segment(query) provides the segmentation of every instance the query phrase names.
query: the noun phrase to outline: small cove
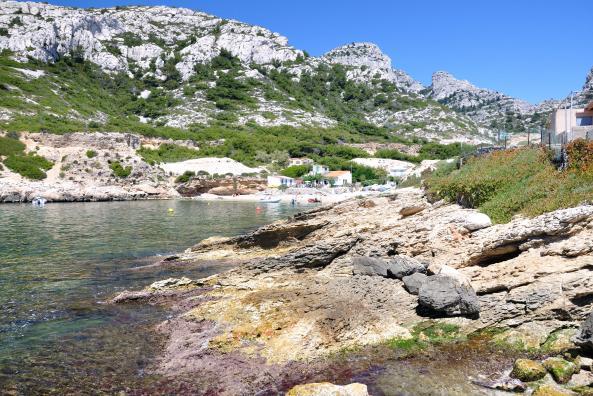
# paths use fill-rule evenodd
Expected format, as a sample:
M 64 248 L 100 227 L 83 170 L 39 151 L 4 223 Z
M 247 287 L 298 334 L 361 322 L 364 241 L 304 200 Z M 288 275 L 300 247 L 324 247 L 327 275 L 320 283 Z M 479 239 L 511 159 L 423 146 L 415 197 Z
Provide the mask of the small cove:
M 231 236 L 241 234 L 304 209 L 282 204 L 261 205 L 261 210 L 256 210 L 258 204 L 243 202 L 205 202 L 180 200 L 89 203 L 49 204 L 44 208 L 35 208 L 30 205 L 0 205 L 0 312 L 0 389 L 9 393 L 24 394 L 38 393 L 89 392 L 94 389 L 121 389 L 121 384 L 128 380 L 132 386 L 152 379 L 144 374 L 144 370 L 155 355 L 159 344 L 158 336 L 153 330 L 155 324 L 166 318 L 167 313 L 159 308 L 145 305 L 113 306 L 102 303 L 124 289 L 139 289 L 159 279 L 185 276 L 199 278 L 211 275 L 225 269 L 217 266 L 164 268 L 160 266 L 138 269 L 154 262 L 161 256 L 181 251 L 203 239 L 214 235 Z

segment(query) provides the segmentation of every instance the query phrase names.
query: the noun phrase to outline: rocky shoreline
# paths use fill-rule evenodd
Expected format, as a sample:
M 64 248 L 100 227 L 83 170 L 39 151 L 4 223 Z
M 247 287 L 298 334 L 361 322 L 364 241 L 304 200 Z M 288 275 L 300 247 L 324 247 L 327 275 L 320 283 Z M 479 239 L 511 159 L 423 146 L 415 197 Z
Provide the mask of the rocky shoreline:
M 400 189 L 396 195 L 370 199 L 357 199 L 318 208 L 234 238 L 211 238 L 168 260 L 178 265 L 198 263 L 202 260 L 236 260 L 238 268 L 201 280 L 173 279 L 157 283 L 140 292 L 125 292 L 114 298 L 113 303 L 144 302 L 169 306 L 173 316 L 157 328 L 168 339 L 154 371 L 165 376 L 198 374 L 213 381 L 223 394 L 253 394 L 283 383 L 276 391 L 285 392 L 290 384 L 333 380 L 322 368 L 349 357 L 350 352 L 389 346 L 389 352 L 399 356 L 403 351 L 422 350 L 425 345 L 459 344 L 480 338 L 481 345 L 505 351 L 495 369 L 469 368 L 458 382 L 478 393 L 488 388 L 509 389 L 514 386 L 509 375 L 514 357 L 546 357 L 575 349 L 573 338 L 593 306 L 593 206 L 587 205 L 551 212 L 533 219 L 515 218 L 509 224 L 495 225 L 482 213 L 443 202 L 430 202 L 420 189 Z M 370 380 L 370 394 L 388 394 L 385 389 Z M 541 384 L 513 379 L 529 392 Z M 349 376 L 338 377 L 337 381 L 356 382 L 356 369 Z M 574 392 L 562 383 L 559 392 Z M 303 367 L 315 367 L 317 376 Z
M 123 187 L 124 186 L 85 186 L 67 182 L 48 184 L 41 182 L 19 182 L 13 183 L 0 181 L 0 203 L 25 203 L 30 202 L 37 197 L 43 197 L 49 202 L 91 202 L 114 201 L 147 200 L 145 199 L 170 199 L 178 196 L 173 189 L 156 188 L 147 184 L 143 185 Z

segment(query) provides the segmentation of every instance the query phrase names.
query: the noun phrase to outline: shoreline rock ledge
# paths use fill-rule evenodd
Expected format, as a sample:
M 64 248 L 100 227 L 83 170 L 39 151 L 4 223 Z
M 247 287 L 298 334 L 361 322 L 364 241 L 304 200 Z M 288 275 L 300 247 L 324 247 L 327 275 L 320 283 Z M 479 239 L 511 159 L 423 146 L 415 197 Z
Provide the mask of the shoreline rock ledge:
M 156 371 L 169 375 L 199 372 L 229 386 L 230 395 L 234 389 L 239 394 L 265 388 L 266 384 L 280 383 L 284 369 L 352 348 L 414 338 L 420 325 L 435 323 L 457 328 L 461 335 L 496 327 L 495 341 L 520 350 L 555 347 L 575 331 L 591 311 L 593 300 L 593 248 L 587 242 L 593 238 L 593 206 L 587 205 L 551 212 L 532 219 L 518 218 L 507 224 L 494 225 L 477 211 L 442 202 L 430 203 L 420 189 L 399 189 L 396 195 L 372 199 L 374 205 L 363 205 L 356 199 L 298 214 L 290 219 L 265 226 L 249 234 L 232 238 L 211 238 L 187 250 L 175 260 L 188 264 L 209 260 L 233 260 L 242 263 L 233 269 L 192 283 L 183 280 L 177 300 L 171 306 L 172 316 L 158 327 L 167 340 Z M 167 304 L 173 299 L 171 290 L 177 283 L 171 280 L 166 283 Z M 142 298 L 165 293 L 148 288 Z M 402 217 L 402 208 L 424 208 Z M 582 331 L 578 342 L 588 340 Z M 231 385 L 238 383 L 243 387 L 241 391 Z

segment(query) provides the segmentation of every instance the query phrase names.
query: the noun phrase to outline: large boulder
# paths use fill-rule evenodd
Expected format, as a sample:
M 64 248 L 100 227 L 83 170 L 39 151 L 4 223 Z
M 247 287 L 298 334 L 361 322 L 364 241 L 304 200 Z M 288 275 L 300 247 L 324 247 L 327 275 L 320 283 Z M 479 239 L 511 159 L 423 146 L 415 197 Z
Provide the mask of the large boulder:
M 473 288 L 469 285 L 465 283 L 461 283 L 457 280 L 451 277 L 442 275 L 435 275 L 427 278 L 422 284 L 419 290 L 418 301 L 420 307 L 441 315 L 452 316 L 462 315 L 467 316 L 473 316 L 479 314 L 480 308 L 479 302 L 476 294 Z
M 464 210 L 463 215 L 458 217 L 455 222 L 466 229 L 471 232 L 475 231 L 492 226 L 492 222 L 488 215 L 478 212 L 473 212 Z
M 576 345 L 590 349 L 593 349 L 593 312 L 591 312 L 586 319 L 581 325 L 577 334 L 573 338 L 572 340 Z
M 426 281 L 428 277 L 426 274 L 418 272 L 408 276 L 403 277 L 402 280 L 404 284 L 404 288 L 411 294 L 418 295 L 421 285 Z

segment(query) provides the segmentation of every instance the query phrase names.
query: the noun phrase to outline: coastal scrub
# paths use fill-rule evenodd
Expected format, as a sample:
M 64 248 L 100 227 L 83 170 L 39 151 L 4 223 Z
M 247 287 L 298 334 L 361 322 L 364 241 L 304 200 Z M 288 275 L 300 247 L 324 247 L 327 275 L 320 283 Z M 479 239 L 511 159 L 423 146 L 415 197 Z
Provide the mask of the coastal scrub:
M 593 197 L 593 172 L 590 166 L 569 167 L 566 171 L 559 171 L 551 161 L 550 154 L 545 148 L 521 148 L 518 149 L 496 152 L 489 155 L 470 159 L 465 166 L 446 175 L 435 174 L 425 180 L 430 195 L 460 204 L 466 207 L 476 208 L 485 213 L 496 223 L 506 223 L 516 214 L 522 214 L 531 217 L 562 208 L 573 207 Z M 578 145 L 572 148 L 573 153 L 577 153 Z M 569 145 L 569 156 L 572 151 Z

